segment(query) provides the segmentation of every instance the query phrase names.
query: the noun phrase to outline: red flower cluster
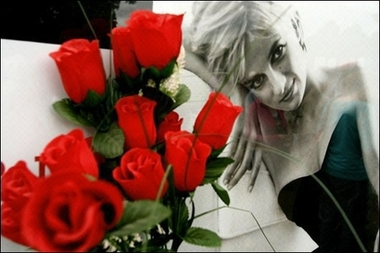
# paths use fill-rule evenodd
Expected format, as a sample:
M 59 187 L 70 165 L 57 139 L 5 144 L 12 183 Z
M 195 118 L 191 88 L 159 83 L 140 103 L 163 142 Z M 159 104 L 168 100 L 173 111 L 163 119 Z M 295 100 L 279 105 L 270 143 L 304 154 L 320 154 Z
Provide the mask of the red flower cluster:
M 2 188 L 1 194 L 2 208 L 1 218 L 2 216 L 1 231 L 2 235 L 20 244 L 28 245 L 26 236 L 21 233 L 22 216 L 24 208 L 31 195 L 35 185 L 38 181 L 38 178 L 32 173 L 28 169 L 24 161 L 20 161 L 12 167 L 6 170 L 1 180 Z M 6 167 L 2 162 L 2 166 Z
M 127 26 L 123 27 L 117 27 L 112 30 L 112 34 L 111 41 L 114 52 L 114 65 L 117 77 L 121 70 L 133 78 L 137 76 L 140 72 L 140 67 L 147 68 L 153 66 L 159 69 L 164 68 L 171 60 L 175 60 L 179 55 L 182 39 L 181 25 L 183 19 L 183 15 L 156 14 L 145 10 L 131 13 L 130 19 L 127 22 Z
M 71 251 L 85 251 L 94 247 L 101 241 L 107 231 L 116 225 L 121 218 L 123 207 L 123 197 L 116 186 L 106 181 L 88 178 L 84 173 L 71 170 L 71 164 L 67 163 L 68 171 L 54 171 L 48 178 L 38 178 L 30 172 L 23 160 L 7 170 L 2 177 L 2 235 L 18 243 L 24 244 L 36 249 L 49 252 L 58 251 L 66 252 Z M 73 161 L 73 167 L 77 167 L 76 161 Z M 82 159 L 87 157 L 78 157 Z
M 111 86 L 107 87 L 110 82 L 106 80 L 98 42 L 81 39 L 74 39 L 63 44 L 58 51 L 50 54 L 56 63 L 65 89 L 70 99 L 65 105 L 74 105 L 68 118 L 84 118 L 84 122 L 100 122 L 92 121 L 101 115 L 101 122 L 93 125 L 99 132 L 92 136 L 86 138 L 83 131 L 78 128 L 56 137 L 48 143 L 39 156 L 40 162 L 48 167 L 50 175 L 45 178 L 38 178 L 29 171 L 25 162 L 21 161 L 4 173 L 2 177 L 2 235 L 22 244 L 28 245 L 40 251 L 86 251 L 98 245 L 104 237 L 106 232 L 117 225 L 123 214 L 123 202 L 130 201 L 163 199 L 167 194 L 171 181 L 178 192 L 193 192 L 204 181 L 208 160 L 212 152 L 225 146 L 235 120 L 242 110 L 242 107 L 233 105 L 226 96 L 218 92 L 212 92 L 208 100 L 196 119 L 193 133 L 181 129 L 182 119 L 170 106 L 163 112 L 158 103 L 168 98 L 159 91 L 155 91 L 160 98 L 156 100 L 153 95 L 145 95 L 143 86 L 131 92 L 122 93 Z M 183 15 L 156 14 L 149 11 L 137 11 L 132 14 L 127 26 L 114 28 L 111 32 L 115 73 L 117 79 L 124 73 L 132 81 L 143 75 L 144 69 L 153 68 L 159 73 L 178 58 L 182 41 L 181 24 Z M 121 148 L 122 152 L 110 157 L 98 153 L 89 143 L 103 138 L 98 135 L 105 134 L 103 141 L 109 145 L 120 140 L 118 130 L 124 138 Z M 112 159 L 111 182 L 103 179 L 102 164 L 106 162 Z M 173 181 L 168 180 L 168 168 L 172 168 Z M 104 115 L 95 113 L 106 111 L 111 106 L 111 110 Z M 90 108 L 88 114 L 83 114 L 89 104 Z M 109 129 L 113 129 L 116 135 L 112 135 Z M 118 82 L 118 87 L 127 84 Z M 153 80 L 161 76 L 156 73 Z
M 124 131 L 126 151 L 121 159 L 121 165 L 113 172 L 114 179 L 120 183 L 129 197 L 134 200 L 142 199 L 141 196 L 154 200 L 157 196 L 160 184 L 164 177 L 164 168 L 168 165 L 172 165 L 174 174 L 175 186 L 178 190 L 192 192 L 202 183 L 206 169 L 206 163 L 212 150 L 220 149 L 225 145 L 236 118 L 242 110 L 241 107 L 233 105 L 227 97 L 221 93 L 213 92 L 197 117 L 195 123 L 194 133 L 181 130 L 182 119 L 178 120 L 178 114 L 172 110 L 157 128 L 154 122 L 153 111 L 155 107 L 155 101 L 137 95 L 124 97 L 119 100 L 116 105 L 119 126 Z M 161 164 L 161 158 L 150 149 L 160 142 L 161 138 L 156 137 L 164 135 L 165 147 L 163 166 Z M 136 192 L 136 189 L 144 189 L 145 193 Z M 167 186 L 162 191 L 161 197 L 165 194 Z M 223 122 L 218 125 L 214 122 Z

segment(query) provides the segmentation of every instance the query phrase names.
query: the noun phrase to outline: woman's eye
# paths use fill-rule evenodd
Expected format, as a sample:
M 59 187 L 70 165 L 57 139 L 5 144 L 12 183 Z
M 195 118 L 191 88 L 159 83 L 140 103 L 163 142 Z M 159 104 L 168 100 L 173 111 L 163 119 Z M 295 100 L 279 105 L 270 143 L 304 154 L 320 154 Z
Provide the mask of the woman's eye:
M 260 87 L 264 82 L 265 78 L 265 76 L 261 74 L 262 75 L 258 75 L 253 79 L 251 84 L 252 88 L 256 89 Z
M 282 57 L 284 53 L 285 49 L 285 46 L 287 45 L 279 45 L 273 53 L 272 57 L 272 61 L 276 61 Z
M 260 88 L 263 84 L 265 80 L 265 76 L 264 74 L 261 74 L 257 75 L 252 79 L 242 83 L 244 86 L 250 89 L 256 89 Z

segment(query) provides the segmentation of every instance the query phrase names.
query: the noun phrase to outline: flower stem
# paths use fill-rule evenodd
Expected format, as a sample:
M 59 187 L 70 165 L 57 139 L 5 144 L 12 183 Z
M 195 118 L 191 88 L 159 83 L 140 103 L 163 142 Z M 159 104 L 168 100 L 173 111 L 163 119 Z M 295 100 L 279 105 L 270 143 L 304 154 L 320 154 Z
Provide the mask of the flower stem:
M 173 252 L 177 252 L 183 240 L 179 237 L 178 236 L 174 236 L 173 241 L 171 248 L 171 249 Z
M 87 15 L 80 1 L 77 1 L 79 6 L 81 9 L 82 13 L 83 13 L 86 20 L 92 32 L 95 39 L 97 39 L 96 33 L 95 32 L 92 26 L 90 21 L 89 20 Z

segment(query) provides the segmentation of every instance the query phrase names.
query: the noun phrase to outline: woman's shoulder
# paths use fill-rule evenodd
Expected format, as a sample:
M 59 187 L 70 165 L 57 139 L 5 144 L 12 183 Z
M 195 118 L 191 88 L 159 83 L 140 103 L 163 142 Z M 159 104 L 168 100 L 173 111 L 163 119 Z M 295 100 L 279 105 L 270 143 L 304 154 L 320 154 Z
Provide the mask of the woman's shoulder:
M 329 88 L 335 91 L 334 94 L 347 95 L 354 95 L 359 98 L 359 97 L 364 98 L 367 91 L 367 85 L 362 65 L 358 62 L 351 62 L 324 69 L 327 77 L 328 83 Z
M 357 81 L 363 79 L 363 68 L 359 62 L 348 62 L 343 64 L 337 65 L 333 67 L 327 68 L 325 68 L 325 72 L 327 73 L 330 78 L 339 80 L 352 82 Z

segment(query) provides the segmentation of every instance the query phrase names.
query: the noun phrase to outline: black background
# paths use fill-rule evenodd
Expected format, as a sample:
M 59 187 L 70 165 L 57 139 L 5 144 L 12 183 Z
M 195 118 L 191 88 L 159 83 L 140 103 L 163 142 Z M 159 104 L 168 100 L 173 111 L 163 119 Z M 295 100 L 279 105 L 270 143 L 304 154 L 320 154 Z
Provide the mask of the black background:
M 95 38 L 86 19 L 80 6 L 77 1 L 58 0 L 50 1 L 26 1 L 4 0 L 1 3 L 1 17 L 2 21 L 1 38 L 8 39 L 39 42 L 59 44 L 73 38 L 85 38 L 91 40 Z M 109 33 L 111 28 L 117 26 L 117 21 L 115 13 L 122 6 L 124 11 L 123 15 L 129 15 L 127 12 L 137 8 L 144 8 L 152 5 L 152 1 L 119 1 L 97 0 L 81 0 L 80 2 L 100 42 L 100 48 L 109 48 L 110 44 Z

